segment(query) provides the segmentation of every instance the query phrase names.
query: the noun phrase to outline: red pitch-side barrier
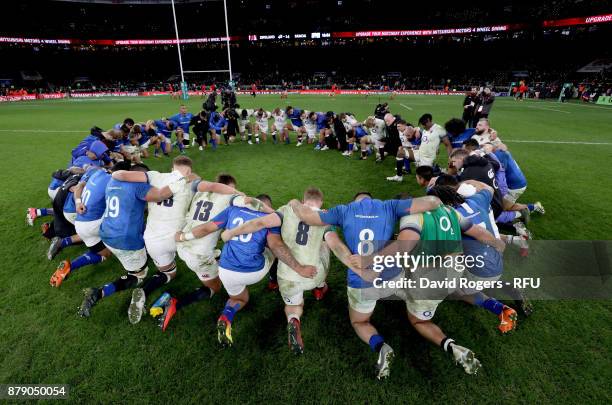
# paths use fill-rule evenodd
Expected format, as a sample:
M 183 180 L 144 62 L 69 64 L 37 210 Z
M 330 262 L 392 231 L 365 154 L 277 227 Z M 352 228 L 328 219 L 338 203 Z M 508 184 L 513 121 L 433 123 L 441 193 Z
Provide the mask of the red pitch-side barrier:
M 9 96 L 0 96 L 0 102 L 11 102 L 41 99 L 83 98 L 116 97 L 138 97 L 161 96 L 168 96 L 171 92 L 163 91 L 148 91 L 144 92 L 85 92 L 59 93 L 33 94 Z M 375 95 L 379 94 L 418 95 L 437 95 L 441 96 L 460 95 L 464 95 L 465 92 L 448 91 L 424 90 L 387 91 L 367 90 L 338 90 L 333 93 L 341 95 Z M 331 94 L 332 90 L 288 90 L 287 92 L 291 94 Z M 263 94 L 280 95 L 283 91 L 273 90 L 258 90 L 256 94 Z M 199 96 L 209 94 L 198 91 L 191 91 L 187 93 L 191 96 Z M 250 95 L 252 91 L 236 91 L 240 95 Z

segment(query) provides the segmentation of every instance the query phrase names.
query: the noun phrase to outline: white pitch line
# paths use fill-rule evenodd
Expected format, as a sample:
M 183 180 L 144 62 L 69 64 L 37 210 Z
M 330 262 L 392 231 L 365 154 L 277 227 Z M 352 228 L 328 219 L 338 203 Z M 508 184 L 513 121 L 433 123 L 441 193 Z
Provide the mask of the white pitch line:
M 82 133 L 87 131 L 85 130 L 55 130 L 33 129 L 0 129 L 0 132 L 29 132 L 50 133 L 64 133 L 62 132 L 71 133 Z
M 526 108 L 535 109 L 550 111 L 559 112 L 569 114 L 572 112 L 560 110 L 551 108 L 543 107 L 529 106 Z
M 402 103 L 400 103 L 401 106 L 407 109 L 412 111 L 414 109 Z
M 592 142 L 570 141 L 555 141 L 533 140 L 518 140 L 504 139 L 504 142 L 525 143 L 532 143 L 555 144 L 565 144 L 588 145 L 612 145 L 612 143 L 602 142 Z

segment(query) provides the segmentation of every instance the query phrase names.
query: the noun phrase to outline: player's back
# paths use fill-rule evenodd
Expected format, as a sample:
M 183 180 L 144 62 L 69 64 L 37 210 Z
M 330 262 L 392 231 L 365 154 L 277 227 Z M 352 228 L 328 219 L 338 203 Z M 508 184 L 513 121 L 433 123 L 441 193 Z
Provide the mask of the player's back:
M 254 272 L 263 268 L 265 261 L 263 254 L 267 241 L 268 229 L 265 228 L 256 232 L 237 236 L 228 241 L 224 244 L 220 261 L 219 266 L 226 269 L 241 272 Z M 237 227 L 248 221 L 265 215 L 264 213 L 251 210 L 246 208 L 233 207 L 229 207 L 215 218 L 215 223 L 220 227 L 227 229 L 232 229 Z
M 143 249 L 144 245 L 143 235 L 144 231 L 144 211 L 146 202 L 145 199 L 147 193 L 151 187 L 148 183 L 133 183 L 120 181 L 111 178 L 106 187 L 106 206 L 100 230 L 100 235 L 104 242 L 110 246 L 118 249 L 133 250 Z
M 427 255 L 442 255 L 458 253 L 462 253 L 462 246 L 460 242 L 462 237 L 459 219 L 459 215 L 453 208 L 442 205 L 435 209 L 422 213 L 408 215 L 400 219 L 400 230 L 411 229 L 420 234 L 420 241 L 419 246 L 412 252 L 417 253 L 423 253 Z
M 165 238 L 182 229 L 185 222 L 185 215 L 189 208 L 193 194 L 191 190 L 191 184 L 185 184 L 180 191 L 174 193 L 173 196 L 160 202 L 150 202 L 148 205 L 148 211 L 147 226 L 145 232 L 145 237 L 149 238 L 154 237 L 161 237 Z M 162 173 L 154 171 L 148 171 L 147 175 L 150 185 L 158 188 L 162 188 L 181 179 L 183 176 L 180 172 L 176 171 L 169 173 Z
M 85 222 L 97 220 L 102 218 L 106 207 L 105 198 L 106 188 L 112 176 L 104 170 L 95 170 L 88 178 L 81 195 L 82 201 L 86 210 L 84 214 L 77 214 L 76 220 Z
M 289 205 L 286 205 L 279 208 L 277 212 L 282 217 L 281 235 L 284 242 L 289 248 L 293 256 L 300 264 L 317 266 L 320 260 L 321 246 L 323 242 L 323 237 L 327 227 L 325 226 L 311 226 L 302 222 Z M 279 262 L 279 275 L 281 271 L 281 265 Z
M 224 210 L 230 206 L 231 202 L 235 195 L 214 193 L 210 192 L 197 192 L 193 197 L 190 208 L 185 218 L 185 225 L 182 232 L 186 233 L 191 231 L 196 227 L 209 222 Z M 212 251 L 216 246 L 221 231 L 219 230 L 201 238 L 194 239 L 190 241 L 183 242 L 183 247 L 188 248 L 192 253 L 203 255 Z
M 471 196 L 466 198 L 464 203 L 454 208 L 464 217 L 470 220 L 475 225 L 481 226 L 498 238 L 499 238 L 499 231 L 496 225 L 490 205 L 492 198 L 490 191 L 482 190 Z M 469 240 L 473 240 L 473 238 L 465 234 L 462 238 Z

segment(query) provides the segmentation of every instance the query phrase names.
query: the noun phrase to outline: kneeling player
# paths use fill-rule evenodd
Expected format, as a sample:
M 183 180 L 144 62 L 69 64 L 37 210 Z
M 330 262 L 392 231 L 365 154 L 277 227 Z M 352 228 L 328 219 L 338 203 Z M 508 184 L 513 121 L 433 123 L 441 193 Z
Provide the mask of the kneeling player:
M 218 276 L 218 265 L 216 259 L 220 252 L 214 249 L 218 241 L 220 230 L 201 238 L 191 238 L 191 233 L 195 227 L 206 224 L 229 206 L 248 208 L 256 211 L 264 209 L 265 205 L 257 200 L 243 197 L 235 190 L 236 182 L 232 175 L 222 174 L 217 177 L 217 184 L 224 184 L 228 189 L 215 191 L 211 189 L 200 191 L 200 186 L 191 203 L 191 207 L 187 216 L 187 223 L 182 230 L 182 236 L 176 244 L 179 256 L 199 278 L 203 286 L 184 296 L 175 298 L 166 293 L 151 307 L 150 313 L 153 317 L 163 314 L 158 325 L 165 331 L 170 321 L 178 310 L 192 303 L 210 298 L 221 289 L 221 283 Z M 272 209 L 266 209 L 268 213 Z
M 266 249 L 266 245 L 282 260 L 288 260 L 290 265 L 294 270 L 307 277 L 313 277 L 316 273 L 316 268 L 312 266 L 303 266 L 295 261 L 280 237 L 280 230 L 277 226 L 233 238 L 224 244 L 219 265 L 219 276 L 229 297 L 217 323 L 218 342 L 223 346 L 231 346 L 233 342 L 231 331 L 234 315 L 247 304 L 249 300 L 248 286 L 256 283 L 263 279 L 268 272 L 273 260 L 272 253 Z M 228 207 L 219 214 L 209 223 L 195 227 L 189 234 L 178 233 L 176 237 L 178 241 L 190 240 L 202 237 L 215 232 L 222 228 L 231 229 L 239 226 L 249 220 L 258 218 L 266 214 L 244 208 Z M 261 195 L 257 198 L 270 207 L 271 201 L 267 195 Z
M 177 191 L 181 190 L 186 184 L 186 180 L 183 178 L 161 189 L 156 188 L 147 183 L 133 183 L 120 181 L 113 178 L 109 182 L 106 189 L 106 206 L 99 232 L 102 240 L 105 245 L 118 259 L 128 274 L 100 288 L 90 288 L 85 290 L 85 296 L 78 312 L 81 317 L 89 317 L 93 306 L 101 299 L 123 290 L 141 285 L 148 273 L 146 249 L 143 237 L 144 229 L 144 212 L 146 202 L 161 202 L 170 198 Z M 147 172 L 148 168 L 143 165 L 135 165 L 130 170 Z M 120 170 L 113 174 L 121 174 Z
M 283 241 L 289 249 L 292 255 L 299 263 L 311 265 L 317 268 L 317 272 L 314 278 L 304 277 L 287 265 L 281 256 L 277 275 L 280 292 L 285 304 L 285 313 L 288 324 L 288 343 L 291 350 L 296 354 L 302 354 L 304 349 L 301 333 L 301 323 L 300 319 L 303 313 L 303 292 L 312 290 L 316 299 L 321 300 L 329 289 L 325 281 L 329 267 L 329 252 L 327 244 L 340 257 L 350 257 L 350 252 L 339 239 L 332 227 L 310 226 L 300 221 L 289 205 L 285 205 L 272 214 L 249 221 L 238 227 L 222 232 L 222 238 L 226 242 L 237 236 L 251 234 L 266 228 L 281 227 L 281 233 Z M 304 194 L 304 204 L 315 210 L 320 210 L 323 202 L 323 194 L 318 188 L 308 188 Z

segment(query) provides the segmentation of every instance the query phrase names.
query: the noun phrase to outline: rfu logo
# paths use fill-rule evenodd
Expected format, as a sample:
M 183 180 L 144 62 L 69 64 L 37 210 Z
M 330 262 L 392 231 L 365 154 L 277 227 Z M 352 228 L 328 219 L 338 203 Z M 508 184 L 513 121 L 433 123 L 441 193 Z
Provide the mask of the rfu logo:
M 493 169 L 490 169 L 488 172 L 488 177 L 492 179 L 495 177 L 495 174 Z

